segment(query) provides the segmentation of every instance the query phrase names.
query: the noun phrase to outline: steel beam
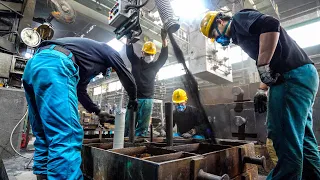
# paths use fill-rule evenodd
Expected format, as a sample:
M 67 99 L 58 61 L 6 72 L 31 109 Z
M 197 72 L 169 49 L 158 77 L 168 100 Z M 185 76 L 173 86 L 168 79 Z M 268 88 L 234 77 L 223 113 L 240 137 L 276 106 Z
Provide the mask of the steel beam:
M 19 12 L 23 11 L 22 10 L 22 3 L 9 2 L 5 1 L 0 1 L 2 4 L 0 4 L 0 11 L 12 11 L 7 7 L 9 7 L 13 10 Z
M 29 27 L 30 27 L 33 21 L 34 12 L 35 10 L 36 0 L 25 0 L 24 4 L 23 15 L 24 17 L 20 19 L 18 30 L 18 32 L 19 36 L 21 32 L 24 28 Z M 20 39 L 18 39 L 16 43 L 19 43 L 20 41 Z

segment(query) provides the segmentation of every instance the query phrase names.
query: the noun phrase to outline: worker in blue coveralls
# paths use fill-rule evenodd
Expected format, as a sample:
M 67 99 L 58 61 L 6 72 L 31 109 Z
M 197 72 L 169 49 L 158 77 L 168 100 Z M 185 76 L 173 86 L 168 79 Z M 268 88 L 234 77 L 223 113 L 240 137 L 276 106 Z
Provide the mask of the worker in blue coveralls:
M 273 142 L 274 147 L 279 160 L 276 166 L 270 173 L 267 178 L 275 180 L 284 179 L 290 179 L 295 180 L 306 179 L 311 180 L 320 179 L 320 157 L 317 142 L 312 127 L 312 108 L 317 93 L 319 82 L 319 78 L 315 67 L 307 55 L 280 25 L 279 21 L 272 17 L 251 9 L 244 9 L 237 13 L 232 17 L 225 15 L 224 13 L 211 11 L 206 14 L 201 23 L 200 30 L 205 36 L 219 43 L 223 46 L 228 46 L 230 42 L 240 46 L 252 59 L 256 60 L 257 68 L 262 82 L 254 98 L 255 110 L 260 113 L 267 111 L 267 122 L 268 136 Z
M 101 73 L 105 75 L 107 71 L 113 68 L 117 73 L 122 84 L 128 93 L 130 99 L 128 104 L 128 108 L 136 109 L 137 105 L 136 96 L 136 85 L 133 76 L 126 67 L 119 54 L 107 44 L 84 38 L 73 37 L 71 38 L 64 38 L 42 42 L 33 57 L 28 62 L 25 69 L 23 77 L 23 83 L 29 108 L 29 119 L 36 139 L 34 144 L 35 148 L 33 169 L 38 179 L 61 180 L 82 180 L 83 178 L 80 167 L 81 163 L 81 151 L 83 135 L 83 129 L 80 124 L 78 113 L 78 100 L 88 112 L 97 114 L 102 122 L 114 117 L 105 112 L 100 110 L 98 106 L 93 103 L 86 90 L 88 84 L 92 78 Z
M 135 79 L 137 86 L 138 110 L 136 116 L 136 127 L 135 136 L 147 136 L 149 124 L 151 117 L 153 105 L 154 87 L 155 78 L 157 73 L 160 69 L 165 63 L 168 58 L 168 43 L 166 39 L 167 33 L 163 28 L 161 31 L 162 47 L 161 52 L 157 60 L 154 55 L 157 53 L 155 44 L 149 41 L 144 44 L 142 50 L 142 56 L 138 57 L 135 53 L 133 49 L 133 45 L 128 41 L 126 48 L 126 53 L 128 58 L 131 63 L 132 67 L 132 73 Z M 127 112 L 126 116 L 125 131 L 125 136 L 128 136 L 129 128 L 129 116 Z

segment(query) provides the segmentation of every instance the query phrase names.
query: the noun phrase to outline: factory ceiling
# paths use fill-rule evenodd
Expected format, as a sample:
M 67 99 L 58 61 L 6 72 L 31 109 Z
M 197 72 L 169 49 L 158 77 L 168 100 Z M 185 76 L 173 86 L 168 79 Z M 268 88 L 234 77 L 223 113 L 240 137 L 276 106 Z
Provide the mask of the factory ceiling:
M 241 0 L 203 0 L 206 7 L 210 10 L 226 10 L 232 13 L 244 8 L 255 8 L 262 12 L 276 17 L 281 20 L 283 26 L 287 27 L 290 26 L 319 17 L 320 0 Z M 107 14 L 115 2 L 115 0 L 68 0 L 69 2 L 77 12 L 77 18 L 75 23 L 70 25 L 62 24 L 54 20 L 52 22 L 55 29 L 55 33 L 54 38 L 68 37 L 72 36 L 85 37 L 105 42 L 112 40 L 115 36 L 113 32 L 113 28 L 108 25 Z M 160 25 L 153 22 L 160 20 L 152 14 L 157 11 L 154 0 L 150 0 L 147 5 L 143 9 L 143 15 L 140 22 L 143 30 L 142 40 L 146 36 L 151 39 L 154 39 L 160 41 Z M 37 0 L 35 16 L 48 17 L 49 12 L 51 12 L 51 8 L 47 1 L 41 0 Z M 197 24 L 199 23 L 196 18 L 195 20 L 181 23 L 186 32 L 197 30 Z M 178 37 L 177 37 L 179 45 L 186 54 L 188 54 L 188 42 Z M 34 23 L 33 25 L 35 28 L 38 24 Z

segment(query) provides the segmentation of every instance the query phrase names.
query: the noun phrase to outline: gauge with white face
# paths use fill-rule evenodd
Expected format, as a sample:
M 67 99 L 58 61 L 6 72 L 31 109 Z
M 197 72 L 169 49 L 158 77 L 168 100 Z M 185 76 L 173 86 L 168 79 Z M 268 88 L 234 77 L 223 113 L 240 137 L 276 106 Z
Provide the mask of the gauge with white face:
M 31 28 L 26 28 L 21 31 L 21 38 L 24 43 L 28 46 L 32 47 L 36 47 L 40 44 L 41 40 L 41 38 L 38 32 L 35 30 Z

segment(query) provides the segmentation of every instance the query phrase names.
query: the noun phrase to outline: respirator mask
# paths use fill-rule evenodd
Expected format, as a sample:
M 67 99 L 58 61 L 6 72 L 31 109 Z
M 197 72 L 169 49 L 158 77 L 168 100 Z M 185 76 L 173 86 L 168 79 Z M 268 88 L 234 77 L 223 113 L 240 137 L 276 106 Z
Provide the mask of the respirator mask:
M 150 55 L 148 56 L 144 56 L 143 59 L 146 63 L 150 63 L 154 61 L 155 56 L 154 55 Z
M 229 37 L 225 35 L 231 21 L 232 20 L 229 20 L 227 25 L 225 27 L 224 31 L 221 33 L 216 25 L 216 30 L 219 35 L 216 39 L 216 42 L 222 45 L 223 46 L 228 46 L 230 43 L 230 37 Z
M 176 109 L 178 112 L 182 112 L 186 109 L 186 105 L 181 104 L 177 104 L 179 105 L 176 105 Z

